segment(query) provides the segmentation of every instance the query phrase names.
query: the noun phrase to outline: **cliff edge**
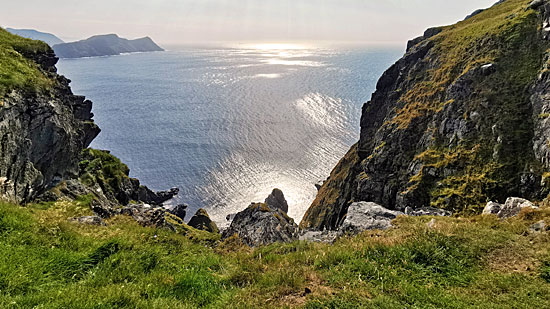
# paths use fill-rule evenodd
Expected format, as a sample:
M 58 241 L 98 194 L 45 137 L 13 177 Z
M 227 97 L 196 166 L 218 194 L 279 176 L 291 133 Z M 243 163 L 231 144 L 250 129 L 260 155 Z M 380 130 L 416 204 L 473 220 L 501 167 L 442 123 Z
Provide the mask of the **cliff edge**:
M 337 166 L 323 186 L 301 223 L 301 228 L 336 229 L 343 221 L 350 203 L 359 201 L 374 202 L 390 209 L 403 210 L 408 207 L 415 209 L 428 206 L 445 209 L 457 213 L 480 213 L 487 200 L 504 201 L 507 197 L 516 196 L 537 200 L 545 199 L 550 191 L 550 100 L 548 94 L 550 87 L 549 61 L 550 5 L 549 1 L 505 0 L 454 25 L 428 29 L 424 35 L 409 42 L 406 54 L 383 74 L 370 101 L 363 105 L 360 140 Z

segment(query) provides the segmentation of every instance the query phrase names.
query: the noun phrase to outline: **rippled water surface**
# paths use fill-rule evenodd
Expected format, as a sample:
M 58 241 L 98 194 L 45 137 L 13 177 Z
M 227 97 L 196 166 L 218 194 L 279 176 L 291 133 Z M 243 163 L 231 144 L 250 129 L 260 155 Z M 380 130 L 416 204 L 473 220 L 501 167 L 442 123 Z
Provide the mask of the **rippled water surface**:
M 71 79 L 74 93 L 85 95 L 94 102 L 95 120 L 103 130 L 91 147 L 110 150 L 130 167 L 131 175 L 156 190 L 178 186 L 182 190 L 175 203 L 189 203 L 191 213 L 203 206 L 222 227 L 227 214 L 238 212 L 254 201 L 263 201 L 274 187 L 282 189 L 289 203 L 289 215 L 299 222 L 316 194 L 315 183 L 326 178 L 337 162 L 358 138 L 360 111 L 363 102 L 368 101 L 379 76 L 403 51 L 394 49 L 339 50 L 308 48 L 282 48 L 261 46 L 234 48 L 183 48 L 175 51 L 59 61 L 59 71 Z

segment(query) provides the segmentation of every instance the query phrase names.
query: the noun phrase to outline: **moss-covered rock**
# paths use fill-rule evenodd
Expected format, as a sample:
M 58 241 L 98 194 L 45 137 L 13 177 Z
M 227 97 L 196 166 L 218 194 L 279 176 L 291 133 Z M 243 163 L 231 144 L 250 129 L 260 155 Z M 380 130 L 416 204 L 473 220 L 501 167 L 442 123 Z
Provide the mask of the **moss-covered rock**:
M 206 210 L 200 208 L 191 219 L 188 224 L 190 226 L 199 230 L 202 230 L 217 234 L 219 233 L 219 230 L 215 222 L 212 221 L 209 216 Z

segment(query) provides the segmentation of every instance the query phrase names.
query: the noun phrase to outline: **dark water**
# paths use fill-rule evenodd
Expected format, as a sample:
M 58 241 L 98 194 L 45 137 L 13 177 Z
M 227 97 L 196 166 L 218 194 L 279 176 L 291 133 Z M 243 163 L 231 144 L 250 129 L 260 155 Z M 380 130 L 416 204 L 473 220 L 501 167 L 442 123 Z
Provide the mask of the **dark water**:
M 334 50 L 326 49 L 285 49 L 262 46 L 254 47 L 208 49 L 188 48 L 176 51 L 59 61 L 59 71 L 71 79 L 74 93 L 85 95 L 94 102 L 95 120 L 103 130 L 91 147 L 110 150 L 131 168 L 131 176 L 139 178 L 145 185 L 157 190 L 178 186 L 182 190 L 175 203 L 183 202 L 190 205 L 190 213 L 203 206 L 218 223 L 223 223 L 227 214 L 242 210 L 253 201 L 262 201 L 275 186 L 283 190 L 290 205 L 289 215 L 299 221 L 316 194 L 315 183 L 326 178 L 337 162 L 358 138 L 360 111 L 363 102 L 368 100 L 381 73 L 399 57 L 402 51 L 393 49 Z

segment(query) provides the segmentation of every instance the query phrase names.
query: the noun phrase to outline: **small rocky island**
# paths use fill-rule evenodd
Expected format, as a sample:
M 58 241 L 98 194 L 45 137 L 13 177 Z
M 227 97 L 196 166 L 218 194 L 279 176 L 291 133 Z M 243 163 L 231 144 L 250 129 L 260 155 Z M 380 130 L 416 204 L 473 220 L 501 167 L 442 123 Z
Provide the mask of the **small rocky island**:
M 67 43 L 57 44 L 52 47 L 56 55 L 60 58 L 74 58 L 93 57 L 119 55 L 125 53 L 145 52 L 164 51 L 164 49 L 157 45 L 150 37 L 146 37 L 133 40 L 122 38 L 115 34 L 108 34 L 106 35 L 97 35 L 81 41 Z

